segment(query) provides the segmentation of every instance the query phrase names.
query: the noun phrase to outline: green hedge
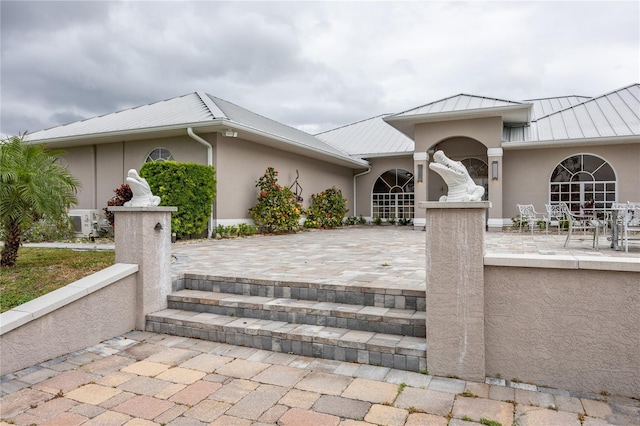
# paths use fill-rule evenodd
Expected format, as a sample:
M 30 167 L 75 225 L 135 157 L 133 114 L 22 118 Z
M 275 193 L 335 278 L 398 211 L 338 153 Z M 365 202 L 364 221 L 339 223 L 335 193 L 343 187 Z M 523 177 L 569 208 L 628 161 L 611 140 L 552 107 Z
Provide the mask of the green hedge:
M 216 186 L 215 171 L 214 167 L 191 163 L 180 163 L 172 161 L 164 161 L 160 162 L 146 162 L 140 170 L 140 175 L 146 179 L 153 194 L 161 197 L 161 206 L 178 206 L 178 211 L 172 214 L 172 232 L 175 232 L 178 238 L 191 235 L 198 235 L 205 231 L 211 214 L 213 201 L 216 195 Z

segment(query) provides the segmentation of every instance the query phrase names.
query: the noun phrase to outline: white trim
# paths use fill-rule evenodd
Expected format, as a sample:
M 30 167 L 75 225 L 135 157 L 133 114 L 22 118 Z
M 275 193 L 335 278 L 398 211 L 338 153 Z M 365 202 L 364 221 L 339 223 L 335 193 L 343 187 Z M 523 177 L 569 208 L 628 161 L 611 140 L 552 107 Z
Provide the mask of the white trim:
M 505 218 L 490 218 L 487 220 L 487 224 L 488 228 L 498 228 L 502 229 L 503 227 L 507 227 L 512 225 L 512 223 L 511 219 Z
M 487 156 L 490 157 L 502 157 L 503 155 L 503 149 L 501 148 L 488 148 L 487 151 Z
M 414 162 L 415 161 L 424 161 L 428 160 L 428 156 L 427 152 L 415 152 L 413 155 Z
M 217 219 L 217 224 L 220 225 L 226 226 L 237 225 L 241 223 L 250 225 L 254 225 L 254 223 L 252 219 L 244 218 L 236 218 L 232 219 Z
M 624 144 L 640 143 L 640 137 L 637 135 L 631 135 L 629 136 L 603 137 L 575 139 L 563 139 L 542 141 L 512 142 L 502 142 L 501 144 L 503 149 L 511 150 L 520 149 L 556 148 L 575 147 L 581 147 L 583 148 L 588 145 L 601 145 Z

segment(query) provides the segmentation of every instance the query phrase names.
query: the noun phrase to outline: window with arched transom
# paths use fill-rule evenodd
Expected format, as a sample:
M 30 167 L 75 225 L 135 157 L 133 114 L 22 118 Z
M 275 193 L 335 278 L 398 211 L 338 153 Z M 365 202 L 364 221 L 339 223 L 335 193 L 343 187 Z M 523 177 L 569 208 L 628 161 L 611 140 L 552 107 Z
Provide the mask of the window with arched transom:
M 391 169 L 381 174 L 376 181 L 373 187 L 372 194 L 372 217 L 378 217 L 384 219 L 413 219 L 414 215 L 414 178 L 413 173 L 403 169 Z
M 616 199 L 617 180 L 613 168 L 603 159 L 594 155 L 586 154 L 578 154 L 566 158 L 556 166 L 551 175 L 549 187 L 549 199 L 551 204 L 566 203 L 572 211 L 579 212 L 583 205 L 592 203 L 595 210 L 600 211 L 607 211 Z

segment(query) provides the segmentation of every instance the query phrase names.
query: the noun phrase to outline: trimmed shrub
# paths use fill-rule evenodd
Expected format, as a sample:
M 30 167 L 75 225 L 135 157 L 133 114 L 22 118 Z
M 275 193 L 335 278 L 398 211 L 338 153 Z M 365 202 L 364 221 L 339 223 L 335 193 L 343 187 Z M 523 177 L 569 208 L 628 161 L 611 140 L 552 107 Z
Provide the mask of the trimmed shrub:
M 268 167 L 265 173 L 257 181 L 256 186 L 259 190 L 257 198 L 257 203 L 248 210 L 257 227 L 263 232 L 269 233 L 286 232 L 293 232 L 299 228 L 299 223 L 301 212 L 301 207 L 298 203 L 295 195 L 290 188 L 279 185 L 277 179 L 278 172 L 272 167 Z
M 346 206 L 348 201 L 342 195 L 341 191 L 334 186 L 318 194 L 311 194 L 311 205 L 307 210 L 307 217 L 305 223 L 305 227 L 315 227 L 332 228 L 342 226 L 344 218 L 348 210 Z
M 161 197 L 161 206 L 176 206 L 179 210 L 172 214 L 172 230 L 178 238 L 202 234 L 206 229 L 212 210 L 212 204 L 216 194 L 216 186 L 215 171 L 213 167 L 192 163 L 180 163 L 172 161 L 163 161 L 159 162 L 146 162 L 140 170 L 140 176 L 146 179 L 153 194 Z

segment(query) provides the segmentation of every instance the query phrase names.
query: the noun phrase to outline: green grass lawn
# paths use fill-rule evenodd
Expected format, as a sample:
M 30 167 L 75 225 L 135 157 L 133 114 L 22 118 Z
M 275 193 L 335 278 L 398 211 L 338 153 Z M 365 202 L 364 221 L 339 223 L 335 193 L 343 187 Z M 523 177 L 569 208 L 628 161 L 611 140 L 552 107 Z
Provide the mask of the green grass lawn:
M 31 248 L 20 248 L 16 265 L 10 268 L 0 268 L 0 312 L 4 312 L 22 304 L 73 282 L 114 264 L 115 260 L 115 251 L 84 251 L 67 249 Z

